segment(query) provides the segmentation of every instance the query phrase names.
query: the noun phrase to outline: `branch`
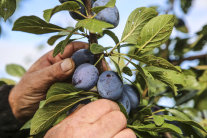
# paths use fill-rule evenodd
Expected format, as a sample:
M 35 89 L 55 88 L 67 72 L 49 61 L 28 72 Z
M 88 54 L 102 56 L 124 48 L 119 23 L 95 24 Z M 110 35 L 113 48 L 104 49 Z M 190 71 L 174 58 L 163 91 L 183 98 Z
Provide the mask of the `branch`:
M 207 59 L 207 54 L 202 54 L 204 55 L 193 56 L 185 58 L 184 58 L 177 60 L 170 60 L 170 62 L 174 65 L 179 65 L 184 61 L 188 60 L 192 61 L 190 60 L 201 59 Z
M 87 15 L 90 19 L 93 15 L 93 14 L 91 10 L 92 3 L 90 2 L 93 0 L 84 0 L 85 5 L 88 15 Z M 91 33 L 90 31 L 89 36 L 89 40 L 88 38 L 89 44 L 96 43 L 98 44 L 97 34 Z M 98 62 L 97 67 L 99 71 L 99 73 L 102 73 L 104 70 L 102 64 L 102 59 L 101 62 Z M 100 59 L 101 55 L 102 54 L 98 54 L 96 55 L 95 56 L 95 61 L 98 61 Z

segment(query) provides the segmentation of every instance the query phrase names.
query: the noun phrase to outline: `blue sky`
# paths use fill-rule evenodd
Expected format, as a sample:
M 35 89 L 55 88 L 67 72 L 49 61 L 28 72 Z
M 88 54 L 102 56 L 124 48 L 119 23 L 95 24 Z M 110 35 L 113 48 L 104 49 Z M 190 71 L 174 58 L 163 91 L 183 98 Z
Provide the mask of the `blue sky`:
M 3 29 L 6 30 L 6 35 L 0 38 L 0 78 L 4 77 L 8 77 L 5 72 L 5 65 L 9 63 L 16 63 L 21 65 L 27 68 L 36 60 L 49 50 L 53 48 L 53 47 L 47 45 L 42 51 L 37 50 L 37 46 L 41 44 L 46 44 L 47 39 L 54 34 L 42 35 L 39 36 L 22 32 L 17 32 L 11 31 L 12 26 L 3 25 Z M 155 5 L 161 5 L 165 10 L 167 7 L 166 0 L 124 0 L 117 0 L 117 6 L 120 12 L 120 23 L 118 27 L 114 31 L 120 39 L 120 37 L 125 25 L 127 19 L 129 15 L 135 8 L 139 7 Z M 22 16 L 35 15 L 42 18 L 43 10 L 54 7 L 59 4 L 59 0 L 24 0 L 24 1 L 16 13 L 12 17 L 14 20 Z M 207 24 L 207 0 L 195 0 L 194 5 L 188 14 L 185 19 L 190 29 L 190 33 L 193 34 L 197 31 L 201 29 L 204 24 Z M 68 12 L 59 12 L 52 18 L 51 22 L 59 25 L 63 27 L 74 26 L 76 22 L 69 16 Z M 109 45 L 113 45 L 113 41 L 107 37 L 105 37 L 98 42 L 105 46 Z M 178 7 L 175 12 L 179 14 L 180 17 L 183 17 L 183 14 L 179 12 Z

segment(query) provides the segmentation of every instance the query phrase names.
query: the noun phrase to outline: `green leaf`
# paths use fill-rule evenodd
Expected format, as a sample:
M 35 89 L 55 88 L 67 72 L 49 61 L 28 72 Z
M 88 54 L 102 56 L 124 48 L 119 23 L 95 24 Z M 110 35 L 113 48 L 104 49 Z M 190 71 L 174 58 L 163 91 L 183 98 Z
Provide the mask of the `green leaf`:
M 68 27 L 67 29 L 62 31 L 57 34 L 59 35 L 55 35 L 49 38 L 47 42 L 49 45 L 53 45 L 58 39 L 67 35 L 68 35 L 72 34 L 70 33 L 73 32 L 74 28 L 72 27 Z M 74 34 L 76 33 L 75 31 Z
M 132 76 L 133 75 L 131 69 L 128 67 L 124 67 L 122 70 L 122 72 L 128 75 L 128 76 Z
M 154 78 L 153 77 L 148 71 L 136 64 L 131 61 L 132 60 L 126 59 L 129 63 L 130 63 L 138 70 L 140 74 L 143 78 L 145 81 L 148 88 L 148 93 L 150 97 L 154 96 L 156 92 L 156 89 L 154 87 L 150 87 L 153 86 L 153 82 Z
M 90 45 L 90 51 L 94 54 L 98 54 L 102 53 L 106 50 L 111 48 L 113 47 L 104 47 L 96 43 L 94 43 Z
M 42 100 L 41 102 L 40 100 L 39 108 L 43 108 L 46 102 L 46 100 Z
M 124 114 L 127 119 L 129 118 L 128 114 L 124 106 L 120 103 L 118 103 L 119 107 L 120 107 L 120 111 Z
M 146 132 L 134 130 L 135 133 L 138 138 L 159 138 L 158 133 L 156 136 L 155 132 L 151 133 L 150 132 Z
M 181 0 L 181 7 L 184 13 L 187 14 L 187 12 L 188 12 L 190 7 L 191 7 L 193 0 L 186 0 L 188 1 L 184 0 Z
M 202 110 L 200 111 L 205 110 L 207 109 L 207 108 L 206 104 L 207 106 L 207 89 L 206 89 L 196 98 L 194 107 L 197 109 Z M 206 84 L 205 85 L 206 87 Z
M 68 116 L 66 115 L 68 114 L 64 113 L 60 116 L 59 116 L 55 123 L 52 125 L 54 126 L 58 124 Z
M 133 44 L 137 44 L 138 36 L 139 36 L 142 29 L 147 22 L 158 14 L 155 9 L 151 8 L 150 8 L 140 7 L 142 8 L 138 8 L 133 11 L 130 15 L 127 21 L 122 37 L 121 41 L 126 42 Z
M 110 59 L 113 59 L 118 65 L 120 69 L 120 71 L 125 67 L 125 63 L 124 59 L 119 57 L 120 56 L 112 56 L 114 55 L 110 56 Z M 115 50 L 114 53 L 117 53 Z M 110 62 L 115 63 L 113 61 Z
M 32 119 L 31 126 L 30 135 L 35 135 L 39 133 L 49 129 L 56 121 L 61 114 L 65 113 L 72 107 L 79 102 L 83 100 L 90 99 L 91 99 L 91 96 L 83 98 L 78 97 L 74 98 L 75 97 L 68 98 L 68 99 L 55 102 L 49 104 L 44 106 L 44 107 L 37 110 L 37 111 Z
M 156 126 L 161 126 L 165 123 L 164 118 L 163 116 L 155 115 L 153 115 L 153 121 L 155 122 Z
M 201 87 L 200 86 L 195 77 L 195 76 L 190 75 L 183 73 L 186 71 L 184 70 L 183 69 L 182 73 L 176 72 L 178 71 L 170 70 L 156 67 L 148 66 L 150 67 L 145 67 L 146 70 L 153 74 L 153 72 L 163 72 L 163 75 L 167 77 L 170 80 L 176 85 L 178 85 L 180 87 L 179 90 L 197 90 Z
M 58 39 L 65 36 L 66 35 L 55 35 L 51 37 L 50 37 L 47 42 L 49 45 L 53 45 Z
M 26 70 L 21 66 L 16 64 L 10 64 L 6 65 L 6 70 L 8 74 L 16 77 L 21 77 L 25 74 Z
M 29 129 L 30 129 L 31 125 L 31 120 L 27 121 L 20 129 L 20 130 Z
M 1 0 L 0 3 L 0 16 L 4 18 L 5 22 L 10 16 L 12 16 L 15 11 L 16 7 L 16 0 Z
M 8 85 L 16 85 L 16 82 L 13 80 L 5 78 L 0 78 L 0 82 L 1 81 L 7 84 Z
M 121 74 L 121 70 L 119 66 L 115 60 L 113 60 L 110 56 L 110 59 L 114 64 L 116 68 L 118 74 L 123 81 L 123 79 Z
M 66 37 L 66 39 L 58 43 L 54 50 L 53 55 L 53 57 L 57 56 L 59 53 L 63 54 L 64 50 L 67 45 L 68 44 L 77 39 L 70 39 L 71 37 L 79 28 L 74 28 L 73 31 L 69 32 L 71 33 Z
M 177 95 L 177 90 L 178 92 L 177 88 L 172 80 L 167 76 L 166 75 L 164 72 L 160 71 L 156 71 L 154 72 L 150 72 L 154 78 L 168 85 L 173 91 L 175 96 Z
M 172 116 L 164 115 L 163 115 L 166 120 L 172 121 L 176 121 L 189 125 L 196 127 L 204 131 L 205 132 L 207 132 L 205 129 L 206 128 L 204 128 L 199 124 L 196 122 L 192 120 L 182 120 L 181 118 Z
M 151 66 L 155 66 L 161 68 L 174 70 L 178 72 L 181 72 L 181 70 L 173 65 L 169 62 L 163 58 L 154 56 L 152 55 L 141 56 L 140 58 L 140 56 L 132 55 L 128 55 L 130 58 L 140 61 L 146 64 Z
M 103 32 L 104 29 L 109 28 L 113 28 L 114 26 L 110 24 L 99 20 L 93 19 L 83 19 L 85 20 L 80 20 L 76 25 L 76 27 L 83 27 L 87 29 L 92 33 L 99 33 L 99 34 Z
M 66 2 L 65 2 L 61 5 L 59 5 L 51 9 L 48 9 L 44 11 L 44 15 L 43 16 L 46 21 L 49 22 L 51 18 L 55 13 L 66 10 L 71 11 L 75 11 L 79 9 L 80 9 L 80 7 L 78 3 L 73 1 L 68 1 Z
M 46 101 L 44 105 L 44 106 L 50 103 L 52 103 L 58 101 L 64 100 L 68 98 L 75 97 L 73 98 L 77 97 L 78 94 L 82 92 L 81 91 L 79 92 L 71 92 L 67 94 L 60 94 L 49 97 Z
M 64 30 L 58 33 L 58 35 L 55 35 L 49 38 L 47 42 L 49 45 L 53 45 L 58 39 L 67 35 L 70 35 L 72 31 L 74 35 L 75 34 L 78 33 L 73 30 L 76 29 L 72 27 L 68 27 L 68 28 L 65 29 L 67 30 Z
M 118 44 L 119 42 L 119 40 L 115 33 L 109 30 L 104 30 L 103 33 L 103 35 L 107 34 L 109 36 L 114 40 L 115 44 Z
M 67 45 L 68 44 L 75 40 L 76 39 L 69 39 L 69 34 L 68 37 L 64 40 L 60 41 L 56 46 L 53 52 L 53 57 L 57 56 L 60 52 L 62 54 L 63 53 L 65 48 Z
M 179 117 L 181 119 L 186 120 L 190 120 L 190 118 L 184 113 L 178 110 L 174 109 L 166 109 L 167 111 L 171 113 L 177 117 Z
M 180 128 L 174 125 L 166 123 L 165 122 L 162 126 L 158 127 L 154 124 L 150 124 L 141 126 L 129 126 L 130 128 L 140 131 L 147 131 L 162 132 L 174 132 L 180 134 L 182 134 L 182 132 Z
M 109 0 L 107 4 L 103 6 L 98 6 L 91 9 L 91 10 L 97 14 L 98 13 L 104 9 L 107 8 L 113 8 L 115 6 L 116 0 Z
M 56 46 L 53 52 L 53 57 L 57 56 L 60 52 L 61 54 L 61 51 L 64 40 L 63 40 L 59 42 Z
M 171 33 L 173 29 L 175 18 L 173 15 L 161 15 L 152 19 L 145 25 L 141 31 L 140 35 L 137 42 L 138 46 L 137 47 L 141 50 L 143 50 L 145 48 L 154 48 L 159 46 L 164 43 L 168 40 Z
M 15 21 L 14 25 L 12 30 L 15 31 L 20 31 L 36 34 L 43 34 L 48 33 L 59 32 L 65 30 L 62 27 L 54 25 L 55 24 L 48 23 L 36 16 L 24 16 L 22 17 L 21 17 Z
M 176 125 L 180 127 L 182 129 L 183 135 L 184 133 L 186 137 L 189 136 L 187 137 L 192 137 L 193 136 L 195 138 L 204 138 L 203 134 L 201 133 L 203 132 L 198 129 L 199 128 L 193 127 L 190 125 L 185 124 L 180 122 L 176 122 Z
M 47 93 L 46 99 L 48 99 L 53 96 L 61 94 L 67 94 L 75 92 L 81 92 L 82 90 L 75 88 L 72 84 L 66 83 L 56 83 L 52 85 L 49 89 Z

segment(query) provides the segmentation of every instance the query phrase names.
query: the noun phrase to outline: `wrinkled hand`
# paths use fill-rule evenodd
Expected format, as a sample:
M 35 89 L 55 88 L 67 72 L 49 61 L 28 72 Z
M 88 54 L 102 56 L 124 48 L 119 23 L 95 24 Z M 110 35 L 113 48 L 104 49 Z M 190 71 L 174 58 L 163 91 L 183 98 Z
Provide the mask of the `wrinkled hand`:
M 49 87 L 54 83 L 58 81 L 62 81 L 69 78 L 72 74 L 74 70 L 75 66 L 74 62 L 70 58 L 74 52 L 80 49 L 87 48 L 88 48 L 88 44 L 87 43 L 79 42 L 73 42 L 68 45 L 65 49 L 64 53 L 62 55 L 60 54 L 55 57 L 52 56 L 53 52 L 54 51 L 51 51 L 46 54 L 33 64 L 31 68 L 28 71 L 22 78 L 18 84 L 13 88 L 9 96 L 9 102 L 13 113 L 16 118 L 21 121 L 26 121 L 32 117 L 38 108 L 39 104 L 41 100 L 45 99 L 46 93 Z
M 77 111 L 77 110 L 57 125 L 52 128 L 46 133 L 45 138 L 136 138 L 136 136 L 132 130 L 127 128 L 126 127 L 127 121 L 124 115 L 120 110 L 119 106 L 114 102 L 109 100 L 102 99 L 88 104 L 84 106 Z

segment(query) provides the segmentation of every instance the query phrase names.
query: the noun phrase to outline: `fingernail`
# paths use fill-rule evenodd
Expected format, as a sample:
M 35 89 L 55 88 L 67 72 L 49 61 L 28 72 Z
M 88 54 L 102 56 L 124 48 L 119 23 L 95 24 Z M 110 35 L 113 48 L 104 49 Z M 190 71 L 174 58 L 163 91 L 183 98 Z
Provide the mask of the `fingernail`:
M 61 63 L 61 67 L 62 71 L 66 72 L 72 69 L 73 68 L 73 64 L 72 61 L 73 63 L 72 59 L 68 58 L 67 59 L 63 59 L 65 60 Z

